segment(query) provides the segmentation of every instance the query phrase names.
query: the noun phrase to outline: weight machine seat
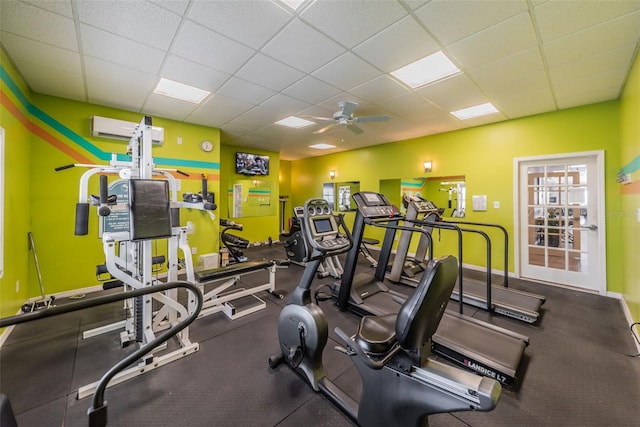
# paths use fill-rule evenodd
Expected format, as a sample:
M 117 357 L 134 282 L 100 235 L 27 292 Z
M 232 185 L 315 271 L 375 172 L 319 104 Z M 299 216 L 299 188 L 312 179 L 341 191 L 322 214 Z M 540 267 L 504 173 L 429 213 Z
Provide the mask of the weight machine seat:
M 404 349 L 410 351 L 419 351 L 423 346 L 430 339 L 437 329 L 456 282 L 458 274 L 458 264 L 456 258 L 450 255 L 438 259 L 430 260 L 425 273 L 413 294 L 402 305 L 398 314 L 391 314 L 379 316 L 366 316 L 361 319 L 355 340 L 365 352 L 372 354 L 383 354 L 391 350 L 396 342 Z
M 198 282 L 206 282 L 218 280 L 243 274 L 271 267 L 276 263 L 271 260 L 255 260 L 253 261 L 248 261 L 223 267 L 214 268 L 214 269 L 203 270 L 195 273 L 195 277 Z

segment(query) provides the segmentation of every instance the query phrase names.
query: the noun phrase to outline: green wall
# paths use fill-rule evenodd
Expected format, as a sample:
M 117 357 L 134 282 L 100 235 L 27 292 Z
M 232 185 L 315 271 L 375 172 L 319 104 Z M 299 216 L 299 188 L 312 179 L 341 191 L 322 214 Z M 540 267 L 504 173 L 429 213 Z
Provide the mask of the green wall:
M 321 184 L 327 180 L 328 170 L 336 170 L 336 181 L 360 181 L 361 190 L 379 191 L 379 180 L 405 178 L 465 175 L 466 179 L 468 209 L 473 195 L 487 195 L 488 211 L 476 212 L 467 209 L 467 220 L 503 224 L 513 236 L 514 207 L 513 192 L 514 158 L 520 157 L 599 150 L 605 150 L 605 210 L 618 209 L 620 202 L 620 192 L 615 180 L 620 158 L 619 127 L 619 102 L 611 101 L 452 132 L 413 139 L 293 162 L 292 171 L 292 191 L 298 204 L 311 197 L 321 197 Z M 607 278 L 609 291 L 622 293 L 622 249 L 619 243 L 621 224 L 609 216 L 606 220 L 607 232 Z M 480 266 L 484 265 L 484 241 L 467 239 L 464 249 L 466 263 Z M 494 245 L 492 254 L 495 269 L 503 268 L 500 245 Z M 423 167 L 425 159 L 433 162 L 433 172 L 425 173 Z M 514 271 L 513 248 L 511 248 L 509 270 Z M 493 201 L 500 201 L 500 209 L 493 209 Z M 500 234 L 490 234 L 492 239 L 501 240 Z
M 624 185 L 619 185 L 617 191 L 622 194 L 621 199 L 620 209 L 614 217 L 620 224 L 622 240 L 617 243 L 621 248 L 621 254 L 623 261 L 622 293 L 627 303 L 634 321 L 640 321 L 640 264 L 639 260 L 640 248 L 640 220 L 638 216 L 640 209 L 640 56 L 637 55 L 623 92 L 620 102 L 621 118 L 621 151 L 618 165 L 627 173 L 631 173 L 632 183 Z
M 243 225 L 243 231 L 236 231 L 232 233 L 247 239 L 251 242 L 264 242 L 270 238 L 275 241 L 279 239 L 279 216 L 280 208 L 278 200 L 280 192 L 280 164 L 279 153 L 244 147 L 222 145 L 220 160 L 221 168 L 221 191 L 226 197 L 219 197 L 218 218 L 230 218 Z M 229 203 L 225 193 L 232 188 L 233 182 L 240 180 L 253 180 L 254 178 L 235 173 L 235 155 L 237 151 L 269 156 L 270 171 L 268 176 L 255 177 L 263 183 L 270 183 L 273 192 L 271 200 L 273 214 L 264 216 L 247 216 L 239 218 L 231 218 L 229 214 Z
M 29 161 L 32 151 L 29 127 L 29 114 L 19 97 L 24 96 L 24 101 L 29 102 L 30 94 L 23 80 L 9 61 L 4 50 L 0 50 L 1 105 L 0 114 L 0 125 L 5 131 L 5 161 L 4 192 L 0 195 L 4 201 L 4 230 L 3 234 L 4 254 L 4 273 L 0 281 L 0 316 L 4 317 L 15 314 L 29 296 L 29 265 L 33 265 L 28 248 L 27 234 L 30 229 L 30 210 L 31 166 Z

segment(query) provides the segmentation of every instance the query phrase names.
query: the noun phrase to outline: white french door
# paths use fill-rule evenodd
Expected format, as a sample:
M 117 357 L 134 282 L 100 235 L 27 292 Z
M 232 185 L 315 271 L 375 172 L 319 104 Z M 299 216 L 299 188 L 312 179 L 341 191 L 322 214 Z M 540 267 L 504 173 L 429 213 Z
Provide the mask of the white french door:
M 604 151 L 515 159 L 518 179 L 518 237 L 520 277 L 562 284 L 606 294 L 604 228 Z

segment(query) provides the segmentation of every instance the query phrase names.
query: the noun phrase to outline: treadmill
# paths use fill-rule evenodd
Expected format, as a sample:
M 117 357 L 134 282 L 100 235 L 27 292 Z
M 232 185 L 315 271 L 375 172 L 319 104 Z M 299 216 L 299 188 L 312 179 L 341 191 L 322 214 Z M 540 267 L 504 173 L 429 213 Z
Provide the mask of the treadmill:
M 449 222 L 440 220 L 439 209 L 430 201 L 412 197 L 405 199 L 407 206 L 406 221 L 413 222 L 414 226 L 424 228 L 429 233 L 435 228 L 451 229 L 460 232 L 481 234 L 487 243 L 487 270 L 485 283 L 464 277 L 462 286 L 463 302 L 475 307 L 530 323 L 534 323 L 538 321 L 540 314 L 540 308 L 547 298 L 538 294 L 508 288 L 508 236 L 504 227 L 492 224 L 461 221 L 455 221 Z M 426 252 L 432 257 L 431 239 L 427 239 L 425 235 L 421 234 L 416 254 L 415 259 L 406 259 L 413 232 L 402 230 L 393 264 L 387 278 L 396 283 L 404 283 L 415 287 L 419 281 L 422 274 Z M 466 225 L 500 228 L 505 235 L 505 270 L 504 275 L 505 281 L 503 286 L 491 285 L 491 241 L 488 235 L 481 230 L 474 228 L 460 228 L 459 225 Z M 457 284 L 450 298 L 460 301 L 460 286 Z M 421 214 L 424 220 L 416 220 Z
M 398 225 L 399 220 L 403 219 L 397 207 L 393 206 L 382 194 L 371 192 L 358 192 L 352 196 L 358 208 L 352 232 L 353 246 L 347 254 L 342 279 L 332 285 L 332 296 L 341 310 L 349 310 L 359 315 L 382 315 L 396 313 L 407 296 L 389 289 L 383 282 L 396 230 L 422 231 L 412 226 Z M 447 309 L 436 332 L 432 338 L 433 351 L 444 358 L 474 371 L 482 375 L 495 379 L 505 385 L 511 385 L 516 382 L 519 365 L 529 341 L 528 337 L 478 320 Z M 355 274 L 358 255 L 358 248 L 363 235 L 365 224 L 386 228 L 376 273 L 363 272 Z

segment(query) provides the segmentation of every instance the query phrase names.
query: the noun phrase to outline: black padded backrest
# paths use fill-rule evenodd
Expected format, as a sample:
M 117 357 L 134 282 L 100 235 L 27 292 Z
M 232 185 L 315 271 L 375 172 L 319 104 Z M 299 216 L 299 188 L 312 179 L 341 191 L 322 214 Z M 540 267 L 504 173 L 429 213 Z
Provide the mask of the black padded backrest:
M 426 341 L 430 339 L 437 329 L 458 277 L 458 262 L 454 256 L 449 255 L 444 257 L 430 261 L 415 291 L 402 306 L 398 314 L 396 324 L 396 337 L 402 348 L 409 350 L 420 350 Z
M 0 393 L 0 427 L 17 427 L 16 419 L 14 414 L 9 400 L 6 395 Z
M 171 225 L 170 209 L 169 188 L 168 181 L 162 180 L 156 180 L 136 179 L 129 181 L 130 226 L 131 240 L 143 240 L 167 237 L 170 237 L 172 232 Z

